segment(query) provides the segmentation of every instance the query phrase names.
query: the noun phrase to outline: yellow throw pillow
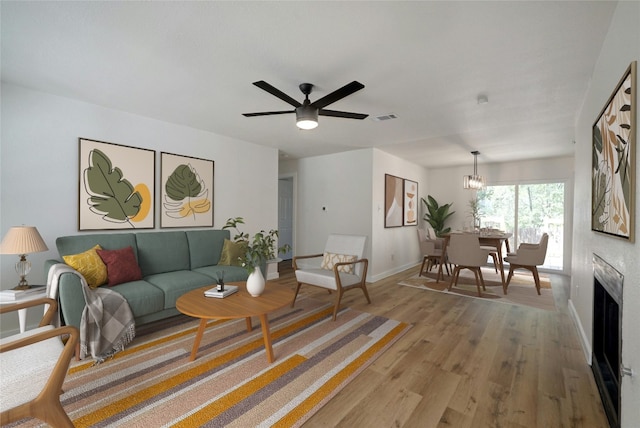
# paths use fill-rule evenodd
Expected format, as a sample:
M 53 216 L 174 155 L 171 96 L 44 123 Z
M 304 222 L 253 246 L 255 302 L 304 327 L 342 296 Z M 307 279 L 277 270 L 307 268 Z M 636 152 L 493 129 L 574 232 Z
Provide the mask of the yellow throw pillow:
M 97 253 L 96 250 L 101 250 L 100 245 L 97 245 L 92 248 L 84 252 L 79 254 L 63 256 L 63 260 L 70 266 L 82 274 L 91 288 L 96 288 L 106 283 L 107 281 L 107 267 Z
M 240 263 L 239 258 L 244 256 L 246 252 L 247 242 L 235 242 L 225 239 L 224 242 L 223 247 L 218 265 L 227 266 L 241 266 L 241 261 Z
M 341 262 L 352 262 L 356 261 L 356 256 L 349 255 L 337 254 L 326 252 L 323 256 L 323 261 L 320 268 L 324 269 L 333 270 L 334 264 Z M 338 266 L 338 271 L 341 272 L 352 274 L 354 273 L 354 264 Z

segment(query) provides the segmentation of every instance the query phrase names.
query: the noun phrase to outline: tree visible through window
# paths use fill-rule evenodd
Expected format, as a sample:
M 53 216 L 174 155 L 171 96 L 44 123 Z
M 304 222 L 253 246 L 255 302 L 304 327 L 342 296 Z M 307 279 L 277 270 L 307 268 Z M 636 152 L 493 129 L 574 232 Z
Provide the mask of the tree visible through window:
M 478 202 L 480 209 L 482 227 L 497 228 L 514 234 L 509 241 L 511 249 L 516 249 L 519 244 L 523 242 L 534 243 L 539 241 L 543 233 L 549 233 L 549 243 L 544 268 L 559 270 L 563 270 L 564 212 L 565 189 L 564 183 L 545 183 L 541 184 L 527 184 L 488 186 L 483 190 L 477 193 Z

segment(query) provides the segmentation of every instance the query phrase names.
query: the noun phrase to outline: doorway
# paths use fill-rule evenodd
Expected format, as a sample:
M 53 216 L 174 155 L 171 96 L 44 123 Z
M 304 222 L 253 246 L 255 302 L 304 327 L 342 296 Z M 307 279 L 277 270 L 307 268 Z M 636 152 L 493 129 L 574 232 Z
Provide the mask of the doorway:
M 290 248 L 288 252 L 279 256 L 284 260 L 291 260 L 294 249 L 294 209 L 295 203 L 294 180 L 294 176 L 285 176 L 278 179 L 278 229 L 279 233 L 278 240 L 278 247 L 288 244 Z

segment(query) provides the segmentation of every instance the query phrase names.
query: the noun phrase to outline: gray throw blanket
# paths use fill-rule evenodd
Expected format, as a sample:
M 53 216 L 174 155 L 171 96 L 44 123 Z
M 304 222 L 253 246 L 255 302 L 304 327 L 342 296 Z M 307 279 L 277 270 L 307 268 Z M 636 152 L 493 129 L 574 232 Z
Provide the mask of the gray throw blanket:
M 124 349 L 126 345 L 132 341 L 135 336 L 135 324 L 133 314 L 125 298 L 118 293 L 107 288 L 90 289 L 84 277 L 78 272 L 65 264 L 58 264 L 51 267 L 57 271 L 51 276 L 57 280 L 62 273 L 73 273 L 80 277 L 86 304 L 82 314 L 80 329 L 80 358 L 82 359 L 89 355 L 93 357 L 97 363 L 101 363 L 107 358 Z M 57 284 L 47 284 L 53 288 L 57 289 Z

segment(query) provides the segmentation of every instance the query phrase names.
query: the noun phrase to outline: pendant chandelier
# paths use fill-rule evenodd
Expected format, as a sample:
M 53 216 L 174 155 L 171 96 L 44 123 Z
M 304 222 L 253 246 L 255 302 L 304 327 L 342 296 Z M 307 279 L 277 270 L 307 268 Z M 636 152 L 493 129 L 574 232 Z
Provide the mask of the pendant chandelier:
M 465 175 L 463 178 L 463 185 L 464 189 L 480 190 L 484 188 L 486 184 L 483 176 L 478 175 L 477 170 L 477 156 L 481 153 L 478 151 L 472 151 L 471 153 L 474 157 L 474 168 L 473 175 Z

